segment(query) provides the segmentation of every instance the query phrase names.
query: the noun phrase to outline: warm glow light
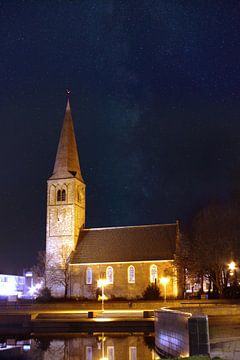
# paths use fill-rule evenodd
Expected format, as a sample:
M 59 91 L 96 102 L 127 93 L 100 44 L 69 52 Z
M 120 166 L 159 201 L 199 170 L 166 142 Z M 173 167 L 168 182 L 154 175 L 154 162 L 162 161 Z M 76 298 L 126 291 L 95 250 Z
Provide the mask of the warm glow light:
M 233 261 L 231 261 L 228 265 L 230 271 L 233 272 L 236 268 L 236 263 Z
M 107 279 L 99 279 L 97 282 L 97 286 L 100 288 L 107 285 L 108 283 Z
M 166 287 L 167 289 L 167 284 L 169 283 L 170 279 L 167 277 L 163 277 L 161 279 L 160 277 L 160 282 L 163 286 L 164 288 L 164 302 L 166 302 L 167 296 L 167 291 Z
M 164 277 L 160 278 L 160 283 L 163 285 L 167 285 L 169 283 L 170 279 L 167 277 Z

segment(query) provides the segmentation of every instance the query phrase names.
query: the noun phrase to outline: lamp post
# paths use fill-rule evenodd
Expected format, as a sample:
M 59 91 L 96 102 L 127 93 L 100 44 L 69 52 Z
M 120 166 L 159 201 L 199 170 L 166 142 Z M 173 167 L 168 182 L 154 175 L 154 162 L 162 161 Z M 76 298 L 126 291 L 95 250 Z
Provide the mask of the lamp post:
M 104 333 L 102 333 L 102 335 L 100 339 L 101 339 L 101 343 L 102 357 L 101 356 L 100 360 L 109 360 L 107 359 L 109 358 L 105 357 L 104 344 L 104 343 L 106 339 L 104 335 Z
M 235 269 L 236 271 L 236 263 L 233 261 L 232 261 L 228 264 L 228 268 L 231 276 L 232 274 L 233 276 Z
M 164 289 L 164 302 L 166 302 L 166 292 L 167 284 L 169 283 L 170 279 L 167 277 L 164 277 L 160 278 L 160 283 L 163 285 Z
M 97 285 L 100 289 L 101 287 L 102 296 L 101 294 L 102 306 L 102 312 L 104 312 L 104 299 L 105 297 L 104 292 L 104 288 L 108 283 L 107 279 L 99 279 L 97 283 Z

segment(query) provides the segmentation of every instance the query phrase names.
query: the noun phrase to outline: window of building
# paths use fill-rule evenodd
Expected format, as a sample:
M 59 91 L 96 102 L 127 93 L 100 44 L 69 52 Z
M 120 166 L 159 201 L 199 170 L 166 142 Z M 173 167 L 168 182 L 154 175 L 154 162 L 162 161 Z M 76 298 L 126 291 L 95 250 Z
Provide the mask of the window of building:
M 107 266 L 106 274 L 106 278 L 109 284 L 113 284 L 113 269 L 110 265 L 108 268 Z
M 110 360 L 114 360 L 114 346 L 107 346 L 107 359 Z
M 91 268 L 87 268 L 86 273 L 86 284 L 92 284 L 92 269 Z
M 128 268 L 128 283 L 135 283 L 135 267 L 132 265 L 131 264 Z
M 86 360 L 92 360 L 93 358 L 93 350 L 91 346 L 86 346 L 85 350 Z
M 136 346 L 130 346 L 129 349 L 129 360 L 137 360 L 137 350 Z
M 61 197 L 62 201 L 66 201 L 66 191 L 64 190 L 62 190 L 62 194 Z
M 61 190 L 58 190 L 57 193 L 57 201 L 61 201 Z
M 158 277 L 158 273 L 157 266 L 155 265 L 151 265 L 150 268 L 150 281 L 151 283 L 155 283 L 156 280 L 157 282 Z

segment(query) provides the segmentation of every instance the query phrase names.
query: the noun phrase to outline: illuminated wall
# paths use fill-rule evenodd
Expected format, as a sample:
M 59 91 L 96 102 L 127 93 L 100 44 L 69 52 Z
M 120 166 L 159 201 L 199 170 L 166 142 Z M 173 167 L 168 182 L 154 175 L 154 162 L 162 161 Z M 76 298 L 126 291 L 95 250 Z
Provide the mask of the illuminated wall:
M 48 194 L 47 217 L 46 248 L 46 260 L 47 274 L 50 274 L 50 268 L 55 268 L 61 276 L 61 270 L 65 265 L 70 254 L 75 248 L 78 238 L 80 228 L 85 224 L 85 185 L 75 178 L 67 179 L 48 180 Z M 64 292 L 63 286 L 59 285 L 61 283 L 60 278 L 57 285 L 52 280 L 52 271 L 51 275 L 47 276 L 47 281 L 48 287 L 52 289 L 52 294 L 56 296 L 63 296 Z M 65 191 L 65 195 L 64 199 L 58 199 L 58 192 L 63 190 Z
M 160 283 L 159 279 L 164 276 L 169 278 L 169 282 L 166 288 L 167 296 L 172 297 L 177 297 L 177 287 L 176 270 L 173 264 L 173 261 L 157 261 L 155 262 L 142 262 L 120 263 L 100 264 L 72 265 L 70 266 L 71 276 L 71 296 L 92 298 L 96 298 L 97 288 L 97 280 L 102 277 L 106 277 L 107 268 L 111 266 L 113 270 L 113 283 L 106 286 L 105 291 L 106 296 L 110 298 L 113 297 L 125 297 L 129 299 L 138 297 L 142 297 L 143 292 L 149 284 L 151 279 L 151 266 L 156 264 L 157 270 L 157 274 L 156 282 L 160 288 L 162 297 L 164 292 L 163 286 Z M 129 266 L 133 266 L 135 270 L 135 282 L 129 282 Z M 91 276 L 92 283 L 88 283 L 88 275 L 91 268 L 92 272 L 92 278 Z
M 24 290 L 25 280 L 24 276 L 8 275 L 4 274 L 0 274 L 0 296 L 12 296 L 16 295 L 17 296 L 22 295 Z

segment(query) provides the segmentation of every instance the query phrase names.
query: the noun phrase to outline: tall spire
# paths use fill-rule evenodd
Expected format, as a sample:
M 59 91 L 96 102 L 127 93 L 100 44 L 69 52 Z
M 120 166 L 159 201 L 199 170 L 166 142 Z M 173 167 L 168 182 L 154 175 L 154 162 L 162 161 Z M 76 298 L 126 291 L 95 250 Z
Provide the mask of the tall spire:
M 59 142 L 54 167 L 53 174 L 49 179 L 55 179 L 64 178 L 75 177 L 79 179 L 83 182 L 80 168 L 79 159 L 76 141 L 74 130 L 72 117 L 71 112 L 69 98 L 68 96 L 65 114 Z M 69 91 L 66 92 L 69 95 Z

